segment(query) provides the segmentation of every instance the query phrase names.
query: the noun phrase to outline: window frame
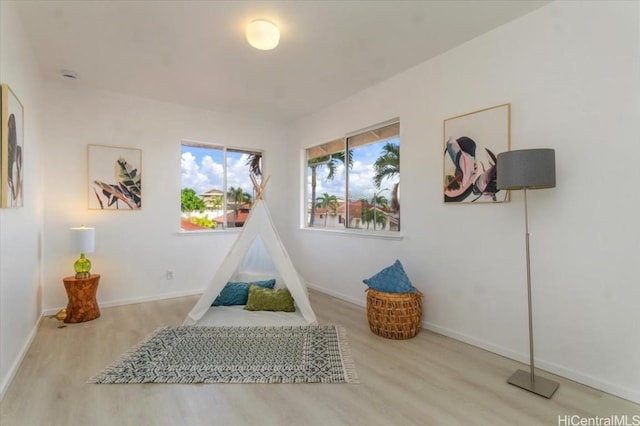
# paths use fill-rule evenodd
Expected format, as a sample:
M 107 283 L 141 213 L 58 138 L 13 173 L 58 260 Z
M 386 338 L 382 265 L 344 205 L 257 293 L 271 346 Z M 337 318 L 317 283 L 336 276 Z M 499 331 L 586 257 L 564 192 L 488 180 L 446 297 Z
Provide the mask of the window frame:
M 376 230 L 351 228 L 346 225 L 342 228 L 326 228 L 315 226 L 310 228 L 308 217 L 309 216 L 308 205 L 311 195 L 308 189 L 309 164 L 308 153 L 311 149 L 335 142 L 341 139 L 344 140 L 345 154 L 349 151 L 349 139 L 359 135 L 396 124 L 398 125 L 398 129 L 399 149 L 401 149 L 402 142 L 400 123 L 400 118 L 397 117 L 392 119 L 369 126 L 355 131 L 349 132 L 340 137 L 332 138 L 329 141 L 304 147 L 301 151 L 301 182 L 303 183 L 301 189 L 300 218 L 300 230 L 312 232 L 320 232 L 333 234 L 337 235 L 396 240 L 403 238 L 402 227 L 396 231 L 384 230 Z M 344 186 L 345 202 L 348 206 L 349 194 L 349 167 L 345 168 L 345 179 Z M 398 212 L 398 222 L 402 224 L 401 217 L 402 212 Z M 348 222 L 349 218 L 348 213 L 345 213 L 344 222 Z M 344 210 L 347 212 L 348 208 Z
M 204 228 L 195 230 L 186 230 L 179 226 L 179 234 L 185 235 L 233 232 L 239 232 L 244 226 L 228 227 L 227 223 L 228 209 L 227 211 L 228 199 L 228 162 L 227 151 L 238 152 L 245 154 L 261 154 L 261 176 L 257 177 L 259 184 L 264 176 L 265 154 L 265 150 L 256 148 L 249 148 L 230 145 L 226 145 L 219 143 L 199 141 L 184 138 L 180 140 L 180 160 L 182 157 L 182 150 L 185 146 L 189 147 L 214 150 L 221 150 L 223 158 L 222 185 L 223 197 L 222 201 L 224 206 L 223 213 L 224 218 L 223 225 L 220 229 L 208 229 Z M 180 178 L 180 193 L 184 189 L 182 185 L 182 172 Z M 180 217 L 182 217 L 182 211 L 180 208 Z M 254 198 L 251 203 L 255 202 Z

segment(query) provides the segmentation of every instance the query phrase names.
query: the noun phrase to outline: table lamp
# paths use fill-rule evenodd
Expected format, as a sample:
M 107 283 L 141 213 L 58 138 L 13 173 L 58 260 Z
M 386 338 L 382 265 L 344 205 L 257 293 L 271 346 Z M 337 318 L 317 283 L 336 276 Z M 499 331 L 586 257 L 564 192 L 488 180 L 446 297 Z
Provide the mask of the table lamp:
M 78 279 L 86 278 L 90 278 L 91 261 L 85 257 L 85 253 L 90 253 L 94 252 L 95 246 L 95 228 L 83 226 L 79 227 L 71 228 L 71 250 L 75 253 L 80 252 L 80 257 L 74 264 L 74 269 L 76 273 L 75 277 Z
M 533 340 L 533 325 L 530 257 L 530 235 L 528 223 L 527 194 L 527 189 L 540 189 L 556 187 L 555 162 L 555 151 L 551 149 L 524 149 L 500 153 L 497 157 L 497 169 L 496 173 L 498 189 L 515 190 L 524 190 L 526 257 L 528 304 L 530 365 L 530 371 L 518 370 L 506 381 L 511 384 L 527 390 L 550 399 L 560 384 L 545 378 L 535 375 Z

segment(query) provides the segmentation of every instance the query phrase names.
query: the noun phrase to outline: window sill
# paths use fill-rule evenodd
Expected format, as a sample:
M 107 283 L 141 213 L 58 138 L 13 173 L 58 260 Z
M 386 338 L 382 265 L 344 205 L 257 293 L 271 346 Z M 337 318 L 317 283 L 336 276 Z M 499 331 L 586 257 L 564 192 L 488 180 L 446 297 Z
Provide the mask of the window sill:
M 179 230 L 177 233 L 182 236 L 195 235 L 206 235 L 225 234 L 229 234 L 238 233 L 242 230 L 242 226 L 237 228 L 229 228 L 221 230 L 195 230 L 189 231 Z
M 373 232 L 364 230 L 348 229 L 340 230 L 317 228 L 301 227 L 300 230 L 307 232 L 314 232 L 332 234 L 344 236 L 349 237 L 355 237 L 376 239 L 395 240 L 403 240 L 403 235 L 399 232 L 393 232 L 385 231 Z

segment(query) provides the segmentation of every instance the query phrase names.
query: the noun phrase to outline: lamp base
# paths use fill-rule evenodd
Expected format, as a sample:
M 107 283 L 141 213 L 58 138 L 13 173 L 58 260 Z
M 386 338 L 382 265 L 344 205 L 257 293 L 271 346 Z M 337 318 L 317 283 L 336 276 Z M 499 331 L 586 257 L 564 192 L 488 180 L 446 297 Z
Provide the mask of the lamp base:
M 558 383 L 536 375 L 534 375 L 534 382 L 531 381 L 531 373 L 523 370 L 517 370 L 507 381 L 508 383 L 519 387 L 544 397 L 550 399 L 555 392 L 560 387 Z
M 84 253 L 80 253 L 80 257 L 74 264 L 74 269 L 76 273 L 76 279 L 90 278 L 90 272 L 92 264 L 90 260 L 86 258 Z

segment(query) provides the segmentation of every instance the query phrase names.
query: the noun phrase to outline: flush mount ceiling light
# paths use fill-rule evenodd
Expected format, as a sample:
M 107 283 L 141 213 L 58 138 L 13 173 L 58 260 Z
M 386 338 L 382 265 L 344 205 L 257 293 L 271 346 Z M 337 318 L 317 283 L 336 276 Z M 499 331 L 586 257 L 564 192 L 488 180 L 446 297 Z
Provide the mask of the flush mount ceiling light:
M 250 45 L 259 50 L 269 50 L 273 49 L 278 45 L 280 36 L 279 28 L 272 22 L 262 19 L 258 19 L 250 22 L 246 28 L 246 37 Z

